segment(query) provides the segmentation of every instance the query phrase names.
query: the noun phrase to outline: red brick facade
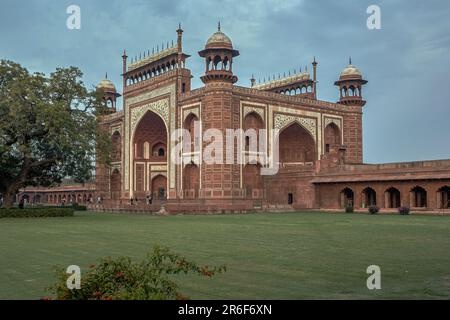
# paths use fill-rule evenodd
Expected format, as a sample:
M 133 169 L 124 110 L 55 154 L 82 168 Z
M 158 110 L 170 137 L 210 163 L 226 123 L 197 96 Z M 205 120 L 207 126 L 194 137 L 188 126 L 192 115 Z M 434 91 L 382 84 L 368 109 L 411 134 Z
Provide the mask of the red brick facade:
M 373 205 L 388 209 L 405 206 L 420 210 L 438 210 L 449 205 L 450 161 L 437 161 L 376 165 L 363 165 L 362 115 L 364 104 L 362 90 L 367 81 L 363 79 L 361 72 L 350 63 L 342 72 L 335 84 L 339 91 L 339 101 L 335 103 L 318 100 L 316 89 L 317 61 L 312 62 L 313 79 L 307 70 L 262 84 L 252 79 L 250 88 L 235 85 L 237 79 L 233 72 L 233 60 L 239 56 L 228 37 L 219 30 L 211 36 L 205 47 L 199 54 L 205 61 L 205 73 L 201 77 L 205 87 L 191 90 L 191 72 L 186 68 L 185 61 L 189 56 L 182 51 L 182 31 L 179 27 L 176 45 L 129 64 L 125 52 L 123 56 L 123 111 L 115 112 L 101 118 L 101 125 L 110 132 L 114 147 L 114 161 L 111 168 L 106 168 L 98 162 L 96 176 L 96 193 L 105 199 L 105 208 L 127 208 L 130 198 L 142 199 L 151 194 L 154 199 L 163 199 L 167 210 L 174 212 L 200 212 L 305 209 L 340 209 L 350 205 L 358 209 Z M 212 139 L 194 136 L 196 120 L 200 122 L 198 135 L 214 128 L 225 135 L 227 129 L 256 129 L 279 130 L 280 149 L 279 172 L 275 175 L 261 175 L 262 163 L 240 163 L 210 164 L 203 162 L 201 156 L 211 145 Z M 182 156 L 188 160 L 181 164 L 172 163 L 170 156 L 176 145 L 169 138 L 179 128 L 186 128 L 192 135 L 190 141 L 183 141 Z M 246 158 L 252 155 L 249 151 L 250 138 L 244 137 L 239 149 L 237 141 L 231 155 L 226 153 L 225 149 L 215 150 L 215 156 Z M 258 156 L 272 158 L 273 152 L 270 145 L 264 150 L 258 150 Z

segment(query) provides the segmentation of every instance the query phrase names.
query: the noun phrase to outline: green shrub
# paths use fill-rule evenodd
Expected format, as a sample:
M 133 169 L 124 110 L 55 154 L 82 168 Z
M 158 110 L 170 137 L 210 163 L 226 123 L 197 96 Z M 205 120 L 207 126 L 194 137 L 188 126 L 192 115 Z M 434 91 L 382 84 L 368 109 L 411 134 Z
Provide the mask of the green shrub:
M 370 206 L 369 205 L 368 212 L 371 214 L 377 214 L 379 211 L 379 207 L 378 207 L 374 205 Z
M 22 209 L 16 208 L 7 208 L 9 209 L 4 208 L 0 209 L 0 218 L 17 218 L 38 217 L 60 217 L 73 216 L 74 212 L 74 208 L 65 207 L 67 208 L 55 207 L 50 207 L 44 208 L 41 207 L 37 208 L 26 208 Z
M 169 249 L 156 246 L 142 262 L 132 262 L 129 257 L 109 258 L 102 259 L 98 265 L 91 265 L 88 271 L 82 272 L 80 289 L 68 290 L 66 282 L 69 276 L 64 270 L 57 270 L 58 279 L 55 285 L 49 288 L 56 299 L 65 300 L 110 300 L 114 299 L 125 300 L 161 300 L 172 299 L 183 300 L 188 299 L 180 293 L 177 283 L 172 280 L 170 276 L 182 273 L 186 274 L 190 272 L 209 278 L 218 273 L 226 272 L 225 266 L 216 267 L 200 266 L 187 260 L 183 257 L 170 252 Z
M 405 206 L 401 207 L 399 207 L 398 210 L 399 214 L 402 215 L 409 215 L 410 211 L 410 208 Z
M 72 207 L 75 211 L 86 211 L 87 209 L 88 208 L 84 205 L 79 205 L 78 203 L 74 203 L 73 202 Z
M 345 208 L 345 212 L 348 213 L 353 213 L 354 211 L 354 207 L 352 206 L 348 206 Z

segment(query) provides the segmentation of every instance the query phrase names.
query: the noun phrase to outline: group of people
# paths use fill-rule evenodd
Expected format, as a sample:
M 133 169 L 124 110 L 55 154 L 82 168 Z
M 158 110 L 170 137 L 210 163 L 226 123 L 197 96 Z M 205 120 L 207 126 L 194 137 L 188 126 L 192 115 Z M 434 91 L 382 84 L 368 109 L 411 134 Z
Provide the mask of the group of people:
M 150 194 L 146 196 L 145 200 L 147 205 L 151 205 L 153 201 L 153 196 Z M 139 201 L 137 197 L 133 198 L 130 198 L 130 204 L 133 205 L 138 205 Z

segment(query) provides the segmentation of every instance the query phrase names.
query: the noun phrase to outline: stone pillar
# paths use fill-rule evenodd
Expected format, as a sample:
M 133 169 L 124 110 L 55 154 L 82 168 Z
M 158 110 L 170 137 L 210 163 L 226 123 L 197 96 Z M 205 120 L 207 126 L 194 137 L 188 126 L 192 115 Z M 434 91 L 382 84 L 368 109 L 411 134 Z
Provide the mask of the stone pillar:
M 385 193 L 384 191 L 384 206 L 382 207 L 386 208 L 390 208 L 390 194 L 387 190 Z
M 442 198 L 443 193 L 442 195 L 443 192 L 438 191 L 436 194 L 436 207 L 437 209 L 441 209 L 442 208 L 442 204 L 443 196 Z M 446 202 L 445 199 L 445 193 L 444 196 L 444 203 Z
M 415 195 L 414 191 L 410 191 L 409 196 L 410 194 L 409 204 L 410 208 L 414 207 L 415 201 Z
M 346 200 L 346 196 L 344 192 L 341 192 L 340 195 L 340 202 L 339 206 L 342 208 L 345 208 L 347 205 Z

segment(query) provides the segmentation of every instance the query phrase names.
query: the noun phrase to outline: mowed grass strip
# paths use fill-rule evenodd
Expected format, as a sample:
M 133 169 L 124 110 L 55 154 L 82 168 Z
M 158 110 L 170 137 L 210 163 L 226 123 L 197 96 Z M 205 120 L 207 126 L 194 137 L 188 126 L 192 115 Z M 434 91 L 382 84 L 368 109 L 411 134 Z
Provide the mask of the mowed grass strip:
M 55 282 L 53 266 L 79 265 L 83 271 L 102 257 L 126 255 L 139 260 L 155 245 L 166 246 L 189 259 L 204 265 L 227 265 L 228 271 L 209 279 L 193 276 L 177 276 L 183 293 L 193 299 L 363 299 L 380 298 L 387 299 L 450 298 L 450 218 L 434 216 L 395 216 L 359 214 L 301 213 L 272 214 L 171 216 L 163 217 L 139 215 L 83 212 L 71 218 L 58 218 L 0 219 L 0 299 L 37 299 L 49 294 L 44 289 Z M 366 286 L 366 268 L 370 265 L 379 265 L 382 273 L 382 290 L 369 291 Z

